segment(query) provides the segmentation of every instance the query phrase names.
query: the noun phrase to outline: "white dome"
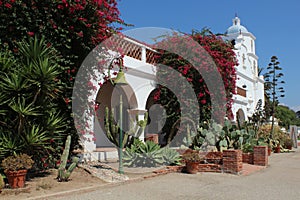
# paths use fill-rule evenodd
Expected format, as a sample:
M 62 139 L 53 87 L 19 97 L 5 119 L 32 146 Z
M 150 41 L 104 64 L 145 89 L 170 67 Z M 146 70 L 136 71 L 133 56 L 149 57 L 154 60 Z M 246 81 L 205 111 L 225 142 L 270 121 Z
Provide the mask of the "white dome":
M 225 33 L 226 34 L 244 33 L 248 33 L 248 31 L 245 27 L 240 24 L 240 19 L 237 17 L 236 16 L 233 20 L 233 25 L 229 27 Z

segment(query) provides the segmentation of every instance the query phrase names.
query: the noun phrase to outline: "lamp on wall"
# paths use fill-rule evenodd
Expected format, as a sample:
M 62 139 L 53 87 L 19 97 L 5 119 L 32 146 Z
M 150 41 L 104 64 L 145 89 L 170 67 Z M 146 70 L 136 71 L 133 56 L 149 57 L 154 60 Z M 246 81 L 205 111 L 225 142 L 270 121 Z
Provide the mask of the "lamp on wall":
M 122 64 L 120 64 L 119 69 L 119 71 L 115 80 L 114 81 L 115 84 L 120 84 L 127 85 L 128 83 L 126 80 L 125 75 L 123 70 L 123 60 L 120 61 Z
M 109 66 L 108 71 L 108 75 L 110 79 L 110 68 L 113 64 L 113 62 L 117 60 L 119 65 L 119 71 L 116 78 L 113 82 L 115 84 L 121 84 L 125 85 L 128 84 L 128 83 L 125 78 L 125 75 L 123 69 L 124 65 L 123 67 L 123 60 L 122 56 L 118 56 L 120 57 L 113 58 Z

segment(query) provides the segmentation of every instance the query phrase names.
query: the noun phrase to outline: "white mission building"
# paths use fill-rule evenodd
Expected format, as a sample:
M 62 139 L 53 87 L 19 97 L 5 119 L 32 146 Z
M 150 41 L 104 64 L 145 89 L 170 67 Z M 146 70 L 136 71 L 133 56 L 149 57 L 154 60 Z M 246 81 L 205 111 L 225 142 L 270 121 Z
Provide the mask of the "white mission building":
M 239 65 L 236 67 L 238 80 L 237 81 L 237 94 L 233 96 L 233 108 L 234 120 L 240 119 L 242 121 L 247 120 L 255 111 L 256 105 L 260 100 L 264 105 L 264 84 L 263 77 L 258 75 L 258 58 L 255 52 L 255 38 L 253 34 L 248 31 L 245 27 L 240 24 L 240 19 L 236 16 L 233 20 L 233 25 L 228 28 L 223 39 L 235 42 L 235 50 Z M 124 50 L 125 55 L 123 59 L 124 67 L 128 68 L 125 74 L 128 85 L 117 92 L 124 95 L 123 113 L 127 113 L 132 117 L 138 114 L 138 119 L 143 119 L 144 113 L 150 109 L 154 103 L 153 97 L 156 86 L 156 80 L 155 51 L 146 45 L 135 40 L 126 37 L 118 43 Z M 100 148 L 114 147 L 106 137 L 104 131 L 104 117 L 105 107 L 112 107 L 111 103 L 118 107 L 119 100 L 113 101 L 113 95 L 114 87 L 108 83 L 101 86 L 98 83 L 103 81 L 100 74 L 96 74 L 96 80 L 90 80 L 94 83 L 95 91 L 90 93 L 89 99 L 100 105 L 95 114 L 88 119 L 87 124 L 87 130 L 85 134 L 83 143 L 84 151 L 83 156 L 90 160 L 101 160 L 107 157 L 111 157 L 107 151 L 102 152 Z M 143 140 L 147 133 L 158 133 L 161 128 L 159 123 L 152 123 L 152 126 L 147 126 L 144 133 L 139 137 Z M 156 119 L 152 117 L 152 120 L 157 122 L 161 119 Z M 115 151 L 111 154 L 117 155 Z M 119 70 L 115 69 L 116 73 Z
M 240 19 L 236 16 L 233 20 L 233 24 L 227 30 L 223 39 L 231 41 L 235 44 L 234 46 L 239 65 L 236 66 L 237 76 L 237 80 L 236 84 L 237 88 L 237 94 L 233 96 L 233 100 L 234 100 L 232 112 L 234 113 L 234 122 L 238 119 L 242 121 L 247 120 L 255 111 L 256 107 L 259 102 L 264 106 L 264 81 L 263 76 L 258 76 L 258 57 L 255 52 L 255 36 L 246 29 L 241 23 Z

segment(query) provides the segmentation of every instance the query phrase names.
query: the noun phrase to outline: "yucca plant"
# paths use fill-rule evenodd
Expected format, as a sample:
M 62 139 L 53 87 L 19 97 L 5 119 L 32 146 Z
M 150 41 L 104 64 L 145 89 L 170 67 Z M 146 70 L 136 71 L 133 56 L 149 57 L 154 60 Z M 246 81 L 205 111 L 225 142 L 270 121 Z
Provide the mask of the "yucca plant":
M 34 159 L 36 167 L 42 167 L 46 160 L 49 160 L 60 154 L 65 136 L 67 121 L 62 112 L 59 111 L 59 106 L 63 99 L 61 92 L 62 85 L 57 79 L 64 69 L 58 64 L 60 57 L 52 47 L 47 45 L 44 39 L 31 38 L 29 41 L 22 41 L 19 45 L 19 57 L 14 57 L 12 53 L 8 53 L 0 52 L 0 66 L 6 66 L 0 69 L 0 122 L 1 126 L 0 141 L 0 160 L 8 156 L 20 153 L 25 153 L 29 155 Z

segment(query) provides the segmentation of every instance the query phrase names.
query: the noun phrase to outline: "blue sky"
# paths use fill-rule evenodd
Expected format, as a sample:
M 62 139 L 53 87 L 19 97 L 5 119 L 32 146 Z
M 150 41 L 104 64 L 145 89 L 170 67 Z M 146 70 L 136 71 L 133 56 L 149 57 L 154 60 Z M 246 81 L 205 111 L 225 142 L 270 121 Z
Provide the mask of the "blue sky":
M 300 0 L 253 0 L 249 1 L 233 0 L 222 0 L 214 1 L 192 0 L 187 1 L 175 0 L 121 0 L 118 7 L 121 13 L 121 17 L 126 23 L 135 25 L 124 29 L 129 30 L 134 28 L 151 27 L 158 27 L 172 29 L 190 33 L 192 29 L 200 30 L 205 27 L 210 28 L 213 33 L 224 33 L 231 24 L 236 12 L 242 23 L 256 38 L 256 53 L 259 57 L 259 66 L 265 68 L 273 55 L 277 56 L 281 64 L 280 65 L 283 69 L 285 84 L 286 97 L 279 99 L 281 103 L 286 105 L 296 110 L 300 110 L 300 97 L 299 93 L 300 87 L 300 34 Z

